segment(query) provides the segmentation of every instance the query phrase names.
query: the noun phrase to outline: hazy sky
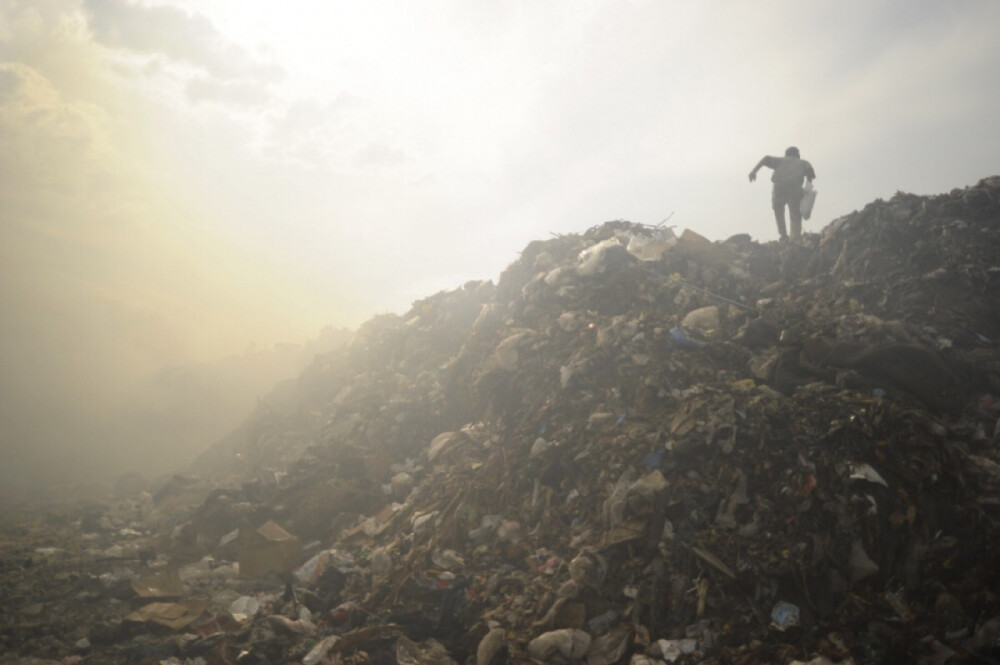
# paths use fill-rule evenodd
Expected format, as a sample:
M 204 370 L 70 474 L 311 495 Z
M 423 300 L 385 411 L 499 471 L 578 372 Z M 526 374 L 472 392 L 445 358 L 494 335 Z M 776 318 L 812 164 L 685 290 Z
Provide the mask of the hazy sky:
M 353 327 L 378 312 L 403 312 L 411 301 L 475 278 L 495 278 L 527 242 L 617 219 L 656 224 L 673 212 L 672 223 L 718 240 L 742 231 L 764 241 L 775 238 L 766 175 L 751 186 L 746 174 L 759 158 L 796 144 L 817 169 L 819 197 L 808 231 L 898 190 L 931 195 L 998 173 L 1000 150 L 1000 4 L 992 0 L 951 2 L 831 0 L 746 2 L 608 0 L 500 1 L 304 0 L 0 0 L 0 328 L 3 414 L 31 428 L 22 402 L 40 410 L 63 399 L 82 410 L 115 404 L 131 375 L 177 361 L 211 359 L 257 345 L 306 340 L 328 324 Z

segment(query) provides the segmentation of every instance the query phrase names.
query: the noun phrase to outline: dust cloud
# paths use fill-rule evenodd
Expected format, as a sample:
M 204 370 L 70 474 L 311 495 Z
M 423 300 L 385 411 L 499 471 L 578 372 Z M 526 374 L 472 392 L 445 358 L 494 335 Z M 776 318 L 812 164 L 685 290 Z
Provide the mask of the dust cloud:
M 266 349 L 249 348 L 214 362 L 169 363 L 182 355 L 186 343 L 156 318 L 105 302 L 85 300 L 72 305 L 42 300 L 18 303 L 5 292 L 1 307 L 15 314 L 0 321 L 0 335 L 5 342 L 0 353 L 3 380 L 0 384 L 0 419 L 3 423 L 4 462 L 0 474 L 0 496 L 43 498 L 98 495 L 107 491 L 122 474 L 137 473 L 150 482 L 183 468 L 202 451 L 239 424 L 278 382 L 295 377 L 315 356 L 332 350 L 351 336 L 346 330 L 325 328 L 318 338 L 303 344 L 279 344 Z M 167 362 L 157 368 L 157 358 Z

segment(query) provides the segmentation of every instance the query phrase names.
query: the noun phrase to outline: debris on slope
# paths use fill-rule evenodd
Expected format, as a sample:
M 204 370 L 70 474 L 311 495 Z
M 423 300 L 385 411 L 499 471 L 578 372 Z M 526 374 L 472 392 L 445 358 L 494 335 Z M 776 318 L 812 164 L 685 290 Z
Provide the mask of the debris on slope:
M 2 647 L 13 654 L 71 662 L 266 663 L 633 663 L 793 663 L 995 662 L 1000 656 L 1000 581 L 996 564 L 1000 501 L 1000 178 L 934 198 L 900 194 L 843 217 L 797 244 L 760 244 L 743 235 L 721 242 L 620 221 L 529 245 L 495 284 L 480 281 L 418 301 L 404 316 L 382 315 L 365 324 L 348 348 L 317 359 L 278 407 L 267 405 L 197 465 L 205 481 L 178 480 L 159 492 L 69 515 L 49 513 L 4 529 Z

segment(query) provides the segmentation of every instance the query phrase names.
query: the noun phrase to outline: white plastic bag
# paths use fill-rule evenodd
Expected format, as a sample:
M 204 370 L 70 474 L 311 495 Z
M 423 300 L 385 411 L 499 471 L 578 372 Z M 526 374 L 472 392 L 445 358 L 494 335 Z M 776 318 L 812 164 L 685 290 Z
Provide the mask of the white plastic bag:
M 585 277 L 603 273 L 607 265 L 607 256 L 610 249 L 622 246 L 617 237 L 611 237 L 592 246 L 584 250 L 580 253 L 577 267 L 577 275 Z
M 804 188 L 804 193 L 799 205 L 801 215 L 804 220 L 809 220 L 815 203 L 817 192 L 813 187 L 812 182 L 807 182 Z
M 654 229 L 650 235 L 631 235 L 627 244 L 627 251 L 637 258 L 643 261 L 658 261 L 662 256 L 664 252 L 676 245 L 677 238 L 671 227 Z

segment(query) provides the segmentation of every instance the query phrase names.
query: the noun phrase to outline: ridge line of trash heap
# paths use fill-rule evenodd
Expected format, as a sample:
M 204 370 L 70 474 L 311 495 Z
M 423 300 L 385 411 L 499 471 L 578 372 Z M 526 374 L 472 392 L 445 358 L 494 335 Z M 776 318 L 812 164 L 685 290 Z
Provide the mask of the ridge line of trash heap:
M 930 197 L 901 193 L 869 205 L 792 244 L 755 242 L 747 235 L 713 243 L 697 234 L 618 221 L 528 245 L 496 282 L 476 282 L 420 300 L 405 315 L 379 315 L 362 326 L 348 347 L 324 356 L 264 401 L 244 425 L 155 492 L 26 517 L 4 544 L 4 650 L 63 663 L 378 663 L 406 665 L 561 663 L 656 665 L 663 663 L 1000 663 L 1000 529 L 1000 176 L 965 189 Z

